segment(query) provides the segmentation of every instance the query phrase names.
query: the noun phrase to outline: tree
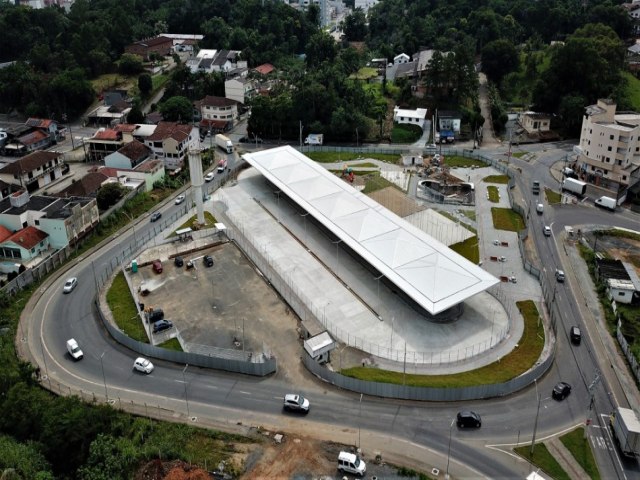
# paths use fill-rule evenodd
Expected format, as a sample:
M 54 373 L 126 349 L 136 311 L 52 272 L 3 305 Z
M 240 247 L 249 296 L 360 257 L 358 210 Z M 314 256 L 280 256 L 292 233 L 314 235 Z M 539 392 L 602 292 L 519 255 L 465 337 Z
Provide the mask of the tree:
M 362 8 L 356 8 L 353 12 L 345 17 L 342 25 L 342 29 L 346 37 L 350 41 L 363 41 L 367 34 L 367 29 L 366 16 Z
M 142 96 L 144 97 L 148 96 L 152 89 L 153 85 L 151 76 L 147 73 L 142 73 L 138 78 L 138 87 Z
M 505 39 L 499 39 L 486 44 L 482 51 L 482 69 L 490 80 L 499 85 L 506 74 L 516 70 L 519 65 L 518 53 L 512 42 Z
M 99 188 L 96 198 L 98 208 L 103 211 L 106 210 L 117 203 L 123 196 L 125 191 L 124 187 L 118 183 L 108 183 Z
M 132 107 L 127 117 L 127 122 L 130 124 L 137 124 L 144 123 L 145 117 L 140 107 L 139 102 L 135 102 Z
M 120 73 L 127 75 L 135 75 L 142 72 L 144 70 L 143 65 L 143 61 L 141 57 L 137 55 L 125 53 L 120 58 L 118 62 L 118 68 Z
M 193 117 L 193 104 L 188 98 L 181 96 L 175 96 L 170 98 L 159 106 L 159 111 L 163 116 L 164 120 L 177 122 L 188 123 L 192 121 Z
M 35 444 L 31 443 L 24 444 L 16 441 L 9 436 L 0 435 L 0 478 L 33 479 L 39 478 L 44 480 L 46 478 L 53 479 L 48 462 L 46 460 Z M 15 477 L 9 475 L 9 469 L 13 470 Z M 43 475 L 48 473 L 48 478 Z
M 325 32 L 318 32 L 310 38 L 309 42 L 306 47 L 306 62 L 308 67 L 316 68 L 326 61 L 331 62 L 336 58 L 336 49 L 335 42 L 332 37 Z

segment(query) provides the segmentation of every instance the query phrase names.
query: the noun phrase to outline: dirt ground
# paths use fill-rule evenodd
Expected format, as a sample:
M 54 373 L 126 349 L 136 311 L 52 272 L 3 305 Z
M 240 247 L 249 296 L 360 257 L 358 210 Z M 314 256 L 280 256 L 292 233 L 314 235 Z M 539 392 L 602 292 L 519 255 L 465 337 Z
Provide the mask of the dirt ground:
M 421 211 L 427 208 L 419 204 L 412 199 L 407 197 L 406 194 L 394 187 L 386 187 L 386 188 L 370 193 L 368 196 L 392 212 L 403 218 L 420 211 Z

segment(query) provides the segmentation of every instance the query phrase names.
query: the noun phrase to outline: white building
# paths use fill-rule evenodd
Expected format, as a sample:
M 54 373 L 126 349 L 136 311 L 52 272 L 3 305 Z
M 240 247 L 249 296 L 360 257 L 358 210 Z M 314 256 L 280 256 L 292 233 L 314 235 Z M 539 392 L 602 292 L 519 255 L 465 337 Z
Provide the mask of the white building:
M 244 104 L 255 95 L 256 90 L 256 86 L 253 80 L 243 77 L 237 77 L 229 80 L 225 81 L 225 97 L 236 101 L 240 103 Z
M 411 110 L 407 109 L 402 109 L 397 106 L 394 109 L 394 122 L 402 124 L 413 124 L 423 128 L 427 113 L 427 109 L 420 108 Z
M 586 175 L 588 181 L 599 184 L 601 178 L 623 186 L 629 186 L 632 174 L 636 173 L 640 167 L 640 114 L 633 112 L 626 112 L 616 113 L 616 104 L 610 99 L 599 99 L 596 105 L 587 106 L 583 120 L 579 147 L 576 149 L 579 170 Z

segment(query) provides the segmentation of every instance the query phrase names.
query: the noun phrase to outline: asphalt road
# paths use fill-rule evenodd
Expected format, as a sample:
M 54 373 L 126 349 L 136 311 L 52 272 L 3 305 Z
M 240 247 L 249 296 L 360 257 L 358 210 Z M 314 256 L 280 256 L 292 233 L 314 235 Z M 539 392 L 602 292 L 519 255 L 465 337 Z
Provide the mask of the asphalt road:
M 434 465 L 444 471 L 451 437 L 451 472 L 454 477 L 522 478 L 532 469 L 529 465 L 503 452 L 510 444 L 531 442 L 536 412 L 540 408 L 536 436 L 538 442 L 549 435 L 584 423 L 589 401 L 587 387 L 605 367 L 597 363 L 587 326 L 582 324 L 579 309 L 570 292 L 570 281 L 559 288 L 556 297 L 562 313 L 557 360 L 549 373 L 536 384 L 510 397 L 478 402 L 435 404 L 367 398 L 330 388 L 312 378 L 304 385 L 290 385 L 272 378 L 253 378 L 156 361 L 156 371 L 147 376 L 134 372 L 132 367 L 136 354 L 112 341 L 96 319 L 92 300 L 96 294 L 94 275 L 103 276 L 108 265 L 132 242 L 133 230 L 129 229 L 86 259 L 81 258 L 46 290 L 30 312 L 31 327 L 27 333 L 30 350 L 51 380 L 94 394 L 99 398 L 117 399 L 197 418 L 199 423 L 233 426 L 240 422 L 244 425 L 263 425 L 273 429 L 322 434 L 337 441 L 362 445 L 365 452 L 392 450 L 396 445 L 422 459 L 424 469 Z M 636 220 L 590 208 L 577 206 L 545 210 L 545 223 L 553 224 L 554 236 L 559 235 L 563 225 L 586 223 L 616 224 L 640 229 Z M 609 392 L 616 389 L 614 376 L 604 375 L 594 390 L 594 419 L 599 427 L 591 429 L 592 435 L 606 435 L 600 413 L 609 413 L 614 405 Z M 615 450 L 604 448 L 595 450 L 604 478 L 639 478 L 637 464 L 622 466 Z M 312 400 L 311 414 L 304 418 L 281 414 L 281 398 L 291 390 L 300 390 Z M 543 265 L 557 265 L 560 259 L 556 243 L 542 235 L 541 229 L 533 228 L 531 232 L 537 244 Z M 462 431 L 450 425 L 458 410 L 470 408 L 483 415 L 483 428 L 477 431 Z M 572 348 L 562 331 L 575 324 L 586 328 L 587 336 L 579 348 Z M 549 399 L 553 385 L 561 379 L 573 384 L 573 392 L 564 402 Z M 66 353 L 65 341 L 73 336 L 78 341 L 86 357 L 74 363 Z M 80 285 L 69 295 L 62 295 L 62 285 L 68 276 L 78 276 Z M 155 226 L 145 216 L 135 227 L 139 239 Z M 164 219 L 186 205 L 176 206 L 171 201 L 161 209 Z M 523 165 L 524 174 L 518 178 L 525 193 L 531 172 Z

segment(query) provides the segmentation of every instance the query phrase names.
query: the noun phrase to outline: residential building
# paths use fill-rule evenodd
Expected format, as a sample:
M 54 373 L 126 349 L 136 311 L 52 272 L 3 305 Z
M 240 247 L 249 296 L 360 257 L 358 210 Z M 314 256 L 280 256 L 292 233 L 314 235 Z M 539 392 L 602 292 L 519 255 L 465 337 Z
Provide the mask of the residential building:
M 97 172 L 90 172 L 85 175 L 67 187 L 55 194 L 55 196 L 64 198 L 73 197 L 95 197 L 99 189 L 104 183 L 108 181 L 109 177 L 99 171 Z
M 265 63 L 254 68 L 252 71 L 260 75 L 265 76 L 269 75 L 270 74 L 275 71 L 275 67 L 271 64 L 269 63 Z
M 52 182 L 62 177 L 62 172 L 63 162 L 60 154 L 55 152 L 43 151 L 37 151 L 29 154 L 13 162 L 6 165 L 0 169 L 0 179 L 7 183 L 15 183 L 31 192 L 48 185 Z
M 38 195 L 32 196 L 24 189 L 0 200 L 0 224 L 12 231 L 18 231 L 29 226 L 35 227 L 49 235 L 49 243 L 53 249 L 63 248 L 69 244 L 73 244 L 93 229 L 99 223 L 99 212 L 95 198 L 75 197 L 64 198 Z
M 51 249 L 48 234 L 37 228 L 32 226 L 27 227 L 15 232 L 8 237 L 0 241 L 0 257 L 16 261 L 27 262 Z
M 235 124 L 238 118 L 238 101 L 223 97 L 207 96 L 193 104 L 197 112 L 197 118 L 200 118 L 200 133 L 206 133 L 210 132 L 215 133 L 224 132 L 230 130 Z
M 408 63 L 412 60 L 411 59 L 408 54 L 402 53 L 394 57 L 393 63 L 396 65 Z
M 87 115 L 88 123 L 98 126 L 102 125 L 104 126 L 113 127 L 118 124 L 122 123 L 126 123 L 127 116 L 131 110 L 131 106 L 126 101 L 120 101 L 111 106 L 103 105 L 99 106 Z
M 529 134 L 543 133 L 550 131 L 551 115 L 547 114 L 530 111 L 526 111 L 518 114 L 518 122 L 523 129 Z
M 58 128 L 57 122 L 47 119 L 29 118 L 24 125 L 14 126 L 1 133 L 4 133 L 4 145 L 2 145 L 2 151 L 7 155 L 21 156 L 30 152 L 45 149 L 59 140 L 60 132 Z
M 445 141 L 451 143 L 460 138 L 461 120 L 462 117 L 460 113 L 455 111 L 439 110 L 437 112 L 437 129 L 439 133 L 438 137 L 441 141 Z
M 623 262 L 617 259 L 596 259 L 596 277 L 607 285 L 607 292 L 609 299 L 618 303 L 631 304 L 636 304 L 640 303 L 640 280 L 633 265 L 627 262 Z
M 96 162 L 102 162 L 106 156 L 119 150 L 123 145 L 123 133 L 114 129 L 106 128 L 100 128 L 88 141 L 88 155 L 89 161 Z
M 617 192 L 635 182 L 631 177 L 637 174 L 640 167 L 640 114 L 635 112 L 616 112 L 616 105 L 611 99 L 599 99 L 596 104 L 587 107 L 583 119 L 579 146 L 574 149 L 577 154 L 576 162 L 582 178 L 589 182 Z
M 242 104 L 246 104 L 252 98 L 256 95 L 256 83 L 254 80 L 243 77 L 236 77 L 225 81 L 225 97 L 236 101 Z
M 143 162 L 152 155 L 151 149 L 139 141 L 134 139 L 130 142 L 125 144 L 114 152 L 109 154 L 104 157 L 105 166 L 109 167 L 118 168 L 132 169 Z
M 188 60 L 187 65 L 190 69 L 192 73 L 201 72 L 209 73 L 218 72 L 227 73 L 237 68 L 247 68 L 247 62 L 239 59 L 240 51 L 228 50 L 202 49 L 197 53 L 196 57 Z
M 354 9 L 360 8 L 361 9 L 365 12 L 365 15 L 367 13 L 369 9 L 378 3 L 378 0 L 355 0 L 354 7 Z
M 121 89 L 112 89 L 102 93 L 104 105 L 108 106 L 112 106 L 117 104 L 120 102 L 124 101 L 126 102 L 128 98 L 128 94 L 127 90 Z
M 161 56 L 165 56 L 170 55 L 173 44 L 173 39 L 162 36 L 155 36 L 157 37 L 138 41 L 125 47 L 125 53 L 133 54 L 141 56 L 145 60 L 149 60 L 150 55 L 154 53 Z
M 427 109 L 422 108 L 414 109 L 402 109 L 397 106 L 394 109 L 394 116 L 393 118 L 394 122 L 402 124 L 413 124 L 423 128 L 427 113 Z
M 155 128 L 154 132 L 144 140 L 145 145 L 151 149 L 155 158 L 163 160 L 165 168 L 169 170 L 174 170 L 183 166 L 185 156 L 190 145 L 198 140 L 199 136 L 197 128 L 190 125 L 174 123 L 175 122 L 160 122 Z

